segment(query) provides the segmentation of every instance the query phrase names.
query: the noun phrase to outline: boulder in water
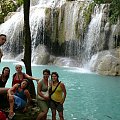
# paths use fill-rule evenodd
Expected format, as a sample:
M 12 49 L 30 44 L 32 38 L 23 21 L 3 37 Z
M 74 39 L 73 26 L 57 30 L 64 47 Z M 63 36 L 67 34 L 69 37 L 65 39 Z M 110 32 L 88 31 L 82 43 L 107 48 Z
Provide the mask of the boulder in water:
M 103 75 L 114 75 L 112 76 L 120 75 L 120 48 L 116 49 L 118 50 L 115 49 L 107 51 L 108 50 L 99 53 L 93 56 L 90 63 L 90 69 L 93 71 Z

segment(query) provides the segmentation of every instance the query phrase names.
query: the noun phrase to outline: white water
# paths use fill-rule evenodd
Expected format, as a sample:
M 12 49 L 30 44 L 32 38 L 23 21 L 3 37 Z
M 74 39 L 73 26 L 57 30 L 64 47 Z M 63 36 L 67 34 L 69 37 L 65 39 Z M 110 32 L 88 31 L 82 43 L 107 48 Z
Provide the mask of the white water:
M 87 60 L 91 58 L 91 54 L 92 48 L 93 46 L 97 45 L 99 39 L 101 20 L 103 7 L 99 9 L 100 8 L 96 8 L 94 13 L 93 13 L 91 22 L 90 23 L 87 35 L 84 41 L 84 46 L 81 42 L 82 37 L 83 33 L 84 22 L 85 18 L 83 16 L 84 10 L 88 7 L 89 3 L 75 1 L 73 2 L 67 2 L 66 7 L 65 5 L 64 20 L 65 21 L 64 25 L 65 41 L 69 41 L 67 45 L 66 44 L 65 56 L 69 57 L 70 58 L 74 58 L 78 60 L 77 62 L 80 63 L 85 64 L 84 59 L 88 59 Z M 62 9 L 61 6 L 65 4 L 66 0 L 37 0 L 31 3 L 30 16 L 30 26 L 32 42 L 32 56 L 32 60 L 36 60 L 33 58 L 34 56 L 34 52 L 36 47 L 40 44 L 44 44 L 45 38 L 44 34 L 45 28 L 45 24 L 46 14 L 46 9 L 48 8 L 53 9 L 50 11 L 51 13 L 50 25 L 55 25 L 53 23 L 53 16 L 54 8 L 58 8 Z M 8 20 L 4 23 L 0 25 L 0 33 L 3 33 L 7 35 L 8 42 L 6 44 L 3 48 L 6 55 L 3 59 L 10 58 L 14 59 L 15 58 L 13 57 L 17 55 L 11 55 L 13 51 L 17 50 L 17 54 L 19 54 L 23 51 L 18 50 L 21 49 L 18 47 L 22 44 L 23 32 L 22 34 L 23 28 L 23 9 L 21 9 L 21 11 L 16 13 Z M 61 17 L 62 12 L 59 14 L 58 27 L 59 28 L 61 24 L 62 15 Z M 76 35 L 76 31 L 77 32 L 81 35 L 81 39 L 78 39 Z M 76 30 L 76 24 L 80 24 L 78 30 Z M 51 34 L 53 31 L 54 26 L 52 26 L 52 29 Z M 85 48 L 87 48 L 83 51 L 80 51 Z M 96 46 L 95 51 L 97 51 L 97 47 Z M 79 8 L 81 7 L 82 9 Z
M 85 45 L 86 50 L 85 48 L 85 51 L 86 57 L 89 61 L 91 59 L 91 55 L 94 54 L 91 52 L 97 52 L 98 50 L 97 45 L 98 47 L 98 43 L 100 39 L 100 32 L 101 24 L 101 20 L 103 13 L 102 12 L 104 5 L 102 6 L 96 6 L 94 10 L 94 14 L 93 12 L 92 17 L 90 24 L 89 23 L 88 33 L 86 34 L 84 42 L 86 43 L 84 43 Z M 94 47 L 94 50 L 92 50 L 92 47 Z
M 44 24 L 45 20 L 45 9 L 43 8 L 39 8 L 39 6 L 35 7 L 33 7 L 31 8 L 30 21 L 31 34 L 32 40 L 32 46 L 33 50 L 34 50 L 36 46 L 35 47 L 36 39 L 38 39 L 37 36 L 38 38 L 38 32 L 41 31 L 41 32 L 44 31 L 44 27 L 45 23 Z M 41 35 L 39 39 L 41 40 L 40 42 L 41 44 L 44 43 L 44 33 L 42 36 Z
M 39 40 L 39 43 L 42 44 L 44 44 L 44 33 L 45 17 L 45 9 L 49 7 L 50 8 L 59 7 L 65 3 L 65 0 L 59 0 L 61 1 L 57 0 L 37 0 L 33 2 L 32 2 L 30 10 L 30 27 L 31 31 L 32 45 L 32 50 L 34 50 L 36 42 L 36 40 L 40 39 Z M 21 9 L 20 12 L 16 12 L 13 16 L 4 23 L 0 25 L 0 33 L 6 34 L 7 35 L 7 39 L 8 41 L 7 46 L 3 47 L 4 49 L 8 49 L 5 51 L 7 55 L 8 51 L 12 51 L 12 50 L 11 46 L 17 41 L 18 41 L 18 44 L 16 43 L 18 46 L 20 42 L 23 35 L 21 33 L 23 30 L 23 9 Z M 43 35 L 38 35 L 38 32 L 43 32 Z

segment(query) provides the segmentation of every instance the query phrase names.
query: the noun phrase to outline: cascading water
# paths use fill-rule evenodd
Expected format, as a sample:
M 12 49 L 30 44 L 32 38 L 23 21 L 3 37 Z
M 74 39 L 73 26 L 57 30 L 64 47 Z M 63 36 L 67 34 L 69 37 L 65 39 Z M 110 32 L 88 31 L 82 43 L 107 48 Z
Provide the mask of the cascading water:
M 75 48 L 77 45 L 79 43 L 74 40 L 78 39 L 74 37 L 76 36 L 75 33 L 76 35 L 75 30 L 75 25 L 78 19 L 79 4 L 77 2 L 75 3 L 69 4 L 66 6 L 65 13 L 66 14 L 65 19 L 65 32 L 66 30 L 65 35 L 65 40 L 68 41 L 66 45 L 65 54 L 65 56 L 69 57 L 73 57 L 77 54 L 76 53 L 77 48 Z
M 79 2 L 75 1 L 77 2 L 74 2 L 70 4 L 70 3 L 66 5 L 65 16 L 66 14 L 65 19 L 65 40 L 67 41 L 66 46 L 65 52 L 65 56 L 74 58 L 81 62 L 81 58 L 83 50 L 82 51 L 83 47 L 83 36 L 84 32 L 83 31 L 85 19 L 83 13 L 84 15 L 85 10 L 86 10 L 90 3 Z M 78 28 L 77 26 L 78 24 Z
M 17 52 L 15 51 L 20 49 L 21 48 L 19 48 L 22 43 L 23 39 L 23 10 L 21 10 L 21 11 L 14 14 L 13 16 L 0 26 L 0 33 L 3 33 L 7 35 L 7 45 L 4 46 L 4 52 L 9 53 L 13 53 L 15 52 L 15 56 L 21 53 L 22 51 Z M 45 9 L 41 8 L 40 8 L 37 6 L 31 6 L 30 19 L 30 25 L 32 41 L 32 47 L 33 51 L 34 49 L 38 44 L 43 42 L 44 40 L 44 34 L 43 35 L 39 35 L 39 33 L 44 33 L 43 31 L 44 29 L 44 23 L 45 13 Z M 22 48 L 23 50 L 23 47 Z
M 45 9 L 44 8 L 42 9 L 41 7 L 41 9 L 38 7 L 33 7 L 33 9 L 31 9 L 30 20 L 30 26 L 31 30 L 30 28 L 31 32 L 32 40 L 32 45 L 33 51 L 35 49 L 38 44 L 43 44 L 44 42 L 44 26 L 45 22 L 44 24 L 45 19 L 44 21 L 45 17 Z
M 19 54 L 23 51 L 17 46 L 21 46 L 23 37 L 22 30 L 23 32 L 23 9 L 20 10 L 22 11 L 14 13 L 14 15 L 4 23 L 0 25 L 0 33 L 3 33 L 7 35 L 7 44 L 3 47 L 5 53 L 14 53 L 16 50 L 16 53 L 11 55 L 13 55 L 13 57 L 17 55 L 15 54 Z M 51 0 L 47 1 L 41 0 L 37 1 L 39 0 L 32 2 L 33 5 L 36 4 L 38 5 L 32 6 L 31 4 L 30 15 L 30 27 L 31 31 L 32 45 L 32 50 L 34 50 L 37 45 L 40 44 L 44 44 L 44 33 L 45 17 L 45 9 L 46 7 L 50 7 L 54 5 L 54 6 L 57 5 L 58 2 L 60 6 L 61 5 L 63 1 L 61 2 Z M 22 48 L 23 50 L 23 47 Z M 8 57 L 8 54 L 7 55 Z
M 10 53 L 16 49 L 17 50 L 16 53 L 19 54 L 21 52 L 18 46 L 21 46 L 21 41 L 20 43 L 21 39 L 20 41 L 22 35 L 23 27 L 23 13 L 21 12 L 16 12 L 13 16 L 4 23 L 0 25 L 0 33 L 3 33 L 7 35 L 7 43 L 4 47 L 3 45 L 4 49 L 4 52 L 7 53 L 9 52 Z M 16 44 L 13 44 L 14 43 Z
M 96 6 L 95 11 L 92 15 L 92 18 L 88 28 L 88 30 L 86 34 L 84 32 L 84 28 L 86 23 L 85 16 L 85 12 L 89 6 L 91 2 L 82 1 L 71 1 L 71 2 L 63 0 L 37 0 L 31 2 L 30 13 L 30 24 L 32 43 L 32 57 L 34 56 L 34 52 L 37 46 L 41 44 L 45 45 L 49 45 L 46 47 L 49 47 L 50 51 L 48 52 L 54 53 L 58 51 L 57 55 L 58 56 L 62 55 L 63 56 L 76 59 L 81 65 L 79 66 L 84 66 L 85 63 L 90 59 L 92 55 L 98 51 L 97 44 L 99 43 L 101 28 L 100 30 L 101 25 L 102 11 L 104 4 L 101 8 L 97 7 Z M 14 15 L 4 23 L 0 25 L 0 33 L 3 33 L 7 35 L 7 42 L 5 46 L 2 48 L 4 49 L 6 56 L 8 56 L 8 52 L 13 58 L 23 52 L 23 45 L 22 47 L 23 41 L 23 9 L 20 10 L 22 11 L 14 13 Z M 54 42 L 56 42 L 55 45 L 54 44 L 53 46 Z M 42 51 L 37 51 L 38 53 Z M 62 51 L 61 54 L 59 51 Z M 31 59 L 34 60 L 34 58 Z
M 103 13 L 102 12 L 104 5 L 100 6 L 96 6 L 94 10 L 94 13 L 92 14 L 92 18 L 88 28 L 88 31 L 85 37 L 84 44 L 85 49 L 84 54 L 85 56 L 84 57 L 86 62 L 87 62 L 91 59 L 92 55 L 94 55 L 99 50 L 98 45 L 98 44 L 100 40 L 100 36 L 101 22 L 102 17 Z M 86 67 L 86 64 L 85 65 Z M 88 64 L 87 65 L 88 67 Z

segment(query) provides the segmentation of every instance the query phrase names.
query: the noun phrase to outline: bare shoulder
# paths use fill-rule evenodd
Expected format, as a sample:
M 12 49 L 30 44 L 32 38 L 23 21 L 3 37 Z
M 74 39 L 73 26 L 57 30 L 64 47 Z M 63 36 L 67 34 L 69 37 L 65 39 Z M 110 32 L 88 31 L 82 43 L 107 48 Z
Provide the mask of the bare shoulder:
M 38 84 L 39 85 L 41 85 L 43 80 L 44 79 L 39 79 Z
M 64 83 L 61 82 L 60 85 L 61 87 L 65 87 Z

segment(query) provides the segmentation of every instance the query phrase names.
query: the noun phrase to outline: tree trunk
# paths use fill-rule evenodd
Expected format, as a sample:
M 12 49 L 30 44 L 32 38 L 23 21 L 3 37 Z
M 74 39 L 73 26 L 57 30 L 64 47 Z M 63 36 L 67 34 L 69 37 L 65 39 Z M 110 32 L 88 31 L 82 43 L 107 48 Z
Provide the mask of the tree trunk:
M 24 36 L 25 46 L 24 57 L 23 61 L 25 65 L 26 71 L 26 73 L 32 76 L 31 65 L 31 36 L 29 22 L 29 14 L 30 4 L 30 0 L 24 0 Z M 30 89 L 29 90 L 32 98 L 35 98 L 36 94 L 35 93 L 35 88 L 32 80 L 28 80 L 30 81 Z

